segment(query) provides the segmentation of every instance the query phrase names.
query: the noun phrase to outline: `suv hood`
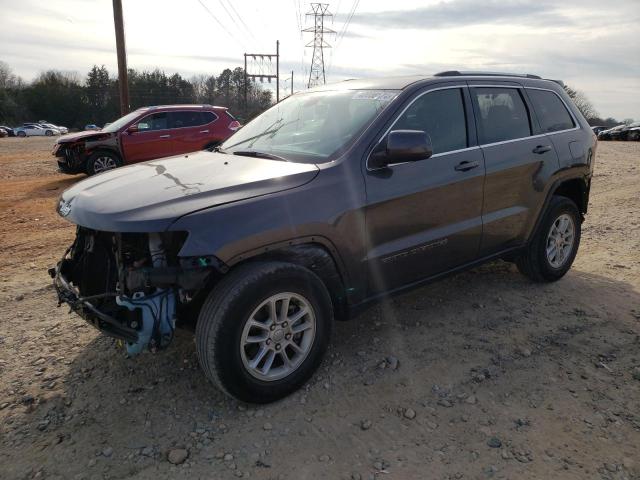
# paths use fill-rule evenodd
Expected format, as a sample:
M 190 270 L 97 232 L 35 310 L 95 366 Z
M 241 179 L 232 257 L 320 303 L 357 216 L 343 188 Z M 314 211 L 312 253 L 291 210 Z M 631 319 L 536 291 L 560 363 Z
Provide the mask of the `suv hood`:
M 84 131 L 76 133 L 68 134 L 62 136 L 57 139 L 57 143 L 70 143 L 75 142 L 79 140 L 95 140 L 108 137 L 112 135 L 112 134 L 108 132 L 96 131 Z
M 58 213 L 72 222 L 94 230 L 117 232 L 157 232 L 166 230 L 173 221 L 180 217 L 198 210 L 294 188 L 309 182 L 318 174 L 319 168 L 313 164 L 304 164 L 202 151 L 187 155 L 150 161 L 112 170 L 84 180 L 63 192 L 58 205 Z

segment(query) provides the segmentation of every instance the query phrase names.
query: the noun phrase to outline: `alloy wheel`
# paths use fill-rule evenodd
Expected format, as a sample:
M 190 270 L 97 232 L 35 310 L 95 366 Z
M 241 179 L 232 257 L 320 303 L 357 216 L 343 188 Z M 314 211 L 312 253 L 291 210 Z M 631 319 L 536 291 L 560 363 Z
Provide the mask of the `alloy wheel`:
M 570 256 L 573 248 L 575 237 L 575 225 L 572 217 L 565 213 L 557 217 L 553 223 L 548 234 L 546 244 L 546 253 L 549 264 L 554 268 L 561 268 Z
M 246 322 L 241 338 L 240 351 L 243 364 L 248 373 L 254 377 L 264 381 L 275 381 L 286 377 L 296 371 L 308 355 L 312 348 L 316 331 L 316 317 L 310 302 L 301 295 L 289 292 L 283 292 L 269 297 L 260 304 L 251 314 Z
M 117 167 L 116 161 L 112 157 L 106 156 L 102 156 L 97 158 L 96 158 L 93 165 L 94 173 L 99 173 L 108 170 L 113 169 Z

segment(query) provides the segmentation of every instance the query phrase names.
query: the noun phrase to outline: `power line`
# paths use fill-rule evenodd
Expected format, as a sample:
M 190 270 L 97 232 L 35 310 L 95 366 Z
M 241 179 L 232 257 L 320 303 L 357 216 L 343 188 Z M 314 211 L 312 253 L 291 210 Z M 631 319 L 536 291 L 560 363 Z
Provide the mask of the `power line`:
M 342 42 L 342 40 L 348 30 L 351 20 L 353 17 L 356 11 L 359 4 L 360 0 L 354 0 L 352 8 L 347 19 L 347 20 L 343 26 L 343 28 L 340 33 L 336 43 L 336 49 Z
M 245 47 L 244 43 L 240 40 L 227 29 L 224 25 L 211 11 L 203 2 L 202 0 L 197 0 L 200 4 L 208 13 L 215 22 L 230 36 L 244 45 Z
M 346 19 L 340 32 L 337 37 L 336 44 L 335 48 L 331 57 L 328 70 L 331 71 L 332 69 L 335 53 L 337 49 L 341 44 L 344 37 L 349 27 L 351 20 L 355 14 L 359 4 L 360 0 L 354 0 L 352 6 L 347 15 Z
M 244 21 L 241 16 L 239 16 L 232 3 L 228 0 L 225 1 L 221 0 L 217 0 L 222 6 L 225 11 L 236 26 L 240 31 L 240 27 L 225 5 L 226 2 L 233 11 L 238 19 L 242 24 L 247 33 L 252 36 L 256 40 L 257 40 L 253 34 L 253 32 L 249 29 Z
M 293 0 L 294 5 L 294 9 L 295 9 L 294 13 L 296 17 L 297 26 L 301 36 L 302 36 L 301 29 L 302 31 L 302 25 L 301 27 L 300 21 L 299 8 L 298 10 L 299 4 L 297 0 Z

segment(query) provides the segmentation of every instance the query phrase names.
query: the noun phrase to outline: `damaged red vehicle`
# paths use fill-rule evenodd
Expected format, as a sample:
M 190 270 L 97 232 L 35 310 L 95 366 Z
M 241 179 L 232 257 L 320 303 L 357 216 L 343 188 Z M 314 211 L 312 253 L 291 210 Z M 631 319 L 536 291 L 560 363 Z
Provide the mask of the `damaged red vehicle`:
M 214 147 L 221 143 L 242 126 L 225 107 L 206 105 L 171 105 L 163 106 L 143 107 L 120 118 L 99 131 L 86 131 L 62 136 L 57 140 L 52 153 L 57 159 L 60 172 L 71 174 L 84 173 L 91 175 L 125 165 L 165 157 L 178 155 Z

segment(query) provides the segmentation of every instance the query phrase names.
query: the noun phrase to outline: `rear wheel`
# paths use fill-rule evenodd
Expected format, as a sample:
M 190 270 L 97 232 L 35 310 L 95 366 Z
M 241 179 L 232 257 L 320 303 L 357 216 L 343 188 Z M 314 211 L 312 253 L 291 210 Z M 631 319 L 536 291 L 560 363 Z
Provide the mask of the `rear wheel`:
M 201 310 L 196 328 L 196 343 L 199 360 L 206 376 L 224 392 L 241 400 L 254 403 L 267 403 L 284 397 L 296 390 L 310 378 L 321 362 L 329 341 L 333 319 L 331 299 L 323 283 L 314 273 L 300 266 L 278 262 L 268 262 L 243 266 L 228 274 L 210 293 Z
M 570 269 L 578 250 L 581 236 L 581 215 L 575 203 L 567 197 L 553 196 L 542 221 L 524 253 L 517 259 L 516 263 L 521 273 L 535 281 L 542 282 L 548 282 L 560 279 Z
M 88 175 L 92 175 L 116 168 L 121 165 L 120 157 L 115 153 L 108 151 L 96 151 L 87 159 L 86 172 Z

